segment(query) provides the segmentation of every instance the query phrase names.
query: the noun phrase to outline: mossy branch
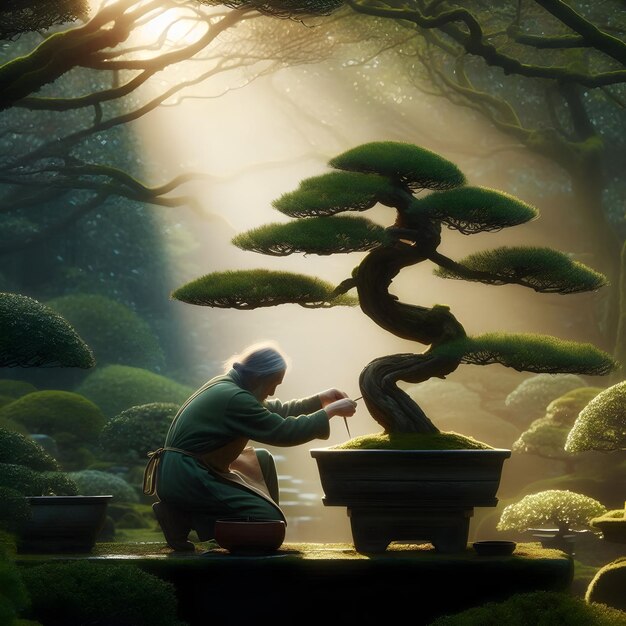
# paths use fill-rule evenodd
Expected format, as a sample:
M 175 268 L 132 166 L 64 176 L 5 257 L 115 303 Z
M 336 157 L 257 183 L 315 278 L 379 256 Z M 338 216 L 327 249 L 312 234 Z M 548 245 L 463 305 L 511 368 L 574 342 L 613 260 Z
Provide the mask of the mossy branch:
M 186 284 L 174 291 L 171 298 L 191 304 L 221 308 L 232 308 L 246 310 L 292 303 L 308 308 L 324 308 L 334 306 L 355 306 L 358 302 L 355 298 L 345 295 L 335 296 L 333 285 L 319 279 L 296 273 L 272 271 L 259 269 L 219 272 L 208 274 Z
M 434 355 L 460 359 L 461 363 L 478 365 L 499 364 L 521 371 L 556 374 L 565 373 L 593 375 L 605 375 L 617 368 L 617 364 L 613 357 L 591 344 L 564 340 L 548 335 L 526 334 L 489 333 L 480 336 L 464 337 L 438 346 L 429 351 Z
M 420 200 L 416 200 L 407 211 L 409 218 L 412 213 L 425 214 L 430 218 L 442 222 L 450 228 L 457 230 L 464 234 L 472 234 L 480 232 L 495 232 L 507 227 L 515 226 L 529 221 L 538 217 L 538 211 L 530 205 L 506 193 L 483 187 L 462 186 L 455 189 L 433 193 Z
M 384 177 L 373 174 L 346 172 L 331 172 L 318 176 L 308 178 L 300 182 L 299 188 L 295 191 L 284 194 L 272 203 L 273 207 L 289 217 L 305 217 L 328 216 L 347 211 L 364 211 L 373 207 L 377 202 L 390 203 L 397 190 L 390 180 Z
M 358 146 L 335 157 L 328 162 L 331 167 L 347 171 L 382 175 L 392 180 L 397 184 L 410 190 L 427 189 L 435 190 L 450 189 L 464 183 L 465 177 L 458 167 L 453 163 L 433 152 L 412 144 L 400 142 L 371 142 Z
M 496 249 L 474 253 L 457 263 L 436 252 L 430 256 L 431 260 L 441 266 L 433 272 L 439 277 L 479 282 L 493 285 L 516 284 L 531 288 L 538 292 L 566 294 L 594 291 L 608 284 L 605 277 L 601 274 L 561 252 L 549 248 L 535 247 L 501 247 Z
M 329 255 L 336 253 L 344 253 L 366 251 L 391 241 L 384 228 L 364 218 L 356 217 L 339 216 L 337 217 L 321 217 L 296 220 L 285 224 L 277 223 L 265 225 L 234 237 L 231 243 L 242 249 L 274 256 L 284 256 L 299 252 L 307 254 Z

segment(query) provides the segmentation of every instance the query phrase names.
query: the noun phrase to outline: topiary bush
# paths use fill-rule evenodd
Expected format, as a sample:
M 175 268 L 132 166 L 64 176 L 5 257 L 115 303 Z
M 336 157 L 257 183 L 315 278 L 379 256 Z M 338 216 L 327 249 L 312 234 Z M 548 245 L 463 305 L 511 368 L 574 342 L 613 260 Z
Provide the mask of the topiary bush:
M 511 504 L 504 508 L 497 526 L 497 530 L 515 530 L 523 532 L 535 527 L 539 527 L 550 524 L 558 528 L 559 534 L 563 535 L 570 530 L 584 528 L 588 529 L 590 520 L 606 512 L 606 508 L 598 501 L 585 495 L 567 490 L 548 490 L 525 496 L 518 502 Z
M 626 557 L 622 557 L 601 567 L 596 573 L 589 585 L 585 595 L 585 600 L 590 603 L 602 603 L 622 611 L 626 611 Z
M 46 303 L 71 323 L 90 346 L 99 365 L 112 364 L 121 364 L 157 370 L 162 370 L 165 364 L 164 354 L 155 335 L 147 322 L 127 306 L 103 295 L 87 294 L 71 294 L 52 299 Z
M 46 390 L 31 393 L 21 397 L 9 405 L 0 409 L 0 418 L 8 419 L 23 424 L 32 433 L 43 433 L 58 439 L 58 433 L 68 434 L 77 441 L 87 442 L 96 440 L 106 420 L 101 410 L 91 401 L 77 393 L 66 391 Z
M 100 435 L 100 444 L 105 453 L 114 455 L 116 459 L 132 463 L 140 461 L 145 461 L 147 453 L 162 446 L 173 418 L 178 410 L 179 404 L 156 402 L 132 407 L 123 411 L 106 423 Z
M 7 396 L 16 399 L 30 393 L 37 391 L 37 388 L 32 383 L 20 380 L 4 379 L 0 379 L 0 396 Z
M 72 472 L 68 475 L 77 485 L 79 495 L 98 495 L 107 494 L 113 496 L 113 500 L 123 502 L 138 502 L 138 495 L 134 489 L 123 479 L 113 474 L 96 470 L 84 470 L 77 472 Z
M 564 593 L 540 591 L 517 594 L 501 602 L 490 602 L 478 607 L 472 608 L 454 615 L 443 616 L 431 622 L 430 626 L 484 626 L 488 625 L 525 626 L 532 624 L 547 626 L 575 625 L 580 626 L 626 626 L 626 613 L 604 605 L 595 603 L 586 603 L 583 599 Z
M 15 489 L 24 496 L 57 495 L 76 495 L 78 491 L 77 485 L 68 475 L 61 472 L 38 472 L 22 465 L 0 463 L 0 487 Z
M 106 420 L 101 410 L 91 401 L 77 393 L 67 391 L 48 390 L 30 393 L 0 409 L 0 419 L 6 419 L 25 426 L 31 433 L 49 435 L 54 439 L 58 449 L 58 460 L 66 470 L 79 469 L 88 465 L 94 460 L 94 456 L 86 447 L 95 442 Z
M 568 392 L 581 387 L 587 387 L 585 380 L 576 374 L 556 374 L 540 373 L 525 379 L 505 397 L 505 405 L 509 410 L 513 421 L 522 426 L 528 425 L 532 421 L 545 415 L 547 407 L 551 402 Z
M 68 367 L 91 368 L 96 364 L 93 353 L 71 325 L 54 310 L 32 298 L 20 294 L 1 292 L 0 297 L 0 367 Z
M 15 552 L 15 542 L 12 536 L 0 530 L 0 625 L 9 626 L 22 623 L 18 621 L 18 615 L 29 606 L 29 597 L 25 586 L 21 578 L 19 570 L 12 557 Z M 0 519 L 3 513 L 2 500 L 2 490 L 0 490 Z
M 0 485 L 0 535 L 3 530 L 12 533 L 16 533 L 20 528 L 30 517 L 30 508 L 22 493 L 13 488 Z M 2 587 L 0 584 L 0 596 Z M 0 618 L 0 624 L 4 623 Z
M 31 599 L 31 608 L 24 612 L 24 617 L 40 620 L 47 626 L 67 626 L 71 624 L 87 624 L 94 626 L 185 626 L 177 617 L 177 599 L 173 585 L 130 564 L 116 564 L 105 562 L 74 561 L 65 563 L 51 563 L 22 568 L 22 578 Z
M 565 445 L 565 449 L 570 452 L 580 452 L 588 450 L 613 451 L 626 449 L 626 380 L 608 388 L 597 395 L 582 409 L 568 435 Z
M 193 392 L 193 388 L 178 383 L 168 378 L 144 369 L 120 365 L 111 365 L 92 371 L 75 391 L 89 399 L 101 408 L 106 417 L 112 418 L 130 407 L 158 402 L 176 404 L 180 406 Z
M 35 442 L 29 438 L 19 433 L 0 429 L 0 463 L 8 463 L 22 465 L 37 471 L 59 471 L 60 467 L 57 461 Z

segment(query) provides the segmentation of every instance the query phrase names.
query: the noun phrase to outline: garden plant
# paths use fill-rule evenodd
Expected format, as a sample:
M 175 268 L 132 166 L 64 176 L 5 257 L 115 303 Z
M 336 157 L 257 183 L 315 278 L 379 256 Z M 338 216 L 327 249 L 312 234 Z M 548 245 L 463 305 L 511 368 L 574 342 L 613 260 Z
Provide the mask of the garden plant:
M 402 302 L 389 291 L 392 281 L 404 269 L 430 260 L 436 267 L 435 274 L 443 278 L 482 282 L 489 285 L 517 284 L 544 293 L 569 294 L 600 289 L 606 283 L 604 276 L 552 248 L 527 246 L 505 247 L 479 252 L 457 261 L 439 251 L 443 226 L 465 235 L 497 231 L 536 219 L 538 210 L 517 198 L 497 190 L 467 185 L 465 177 L 455 164 L 422 147 L 402 142 L 371 142 L 354 148 L 328 161 L 334 171 L 301 181 L 299 188 L 278 198 L 272 205 L 293 221 L 266 225 L 236 236 L 232 242 L 242 249 L 280 257 L 296 253 L 324 255 L 368 251 L 353 273 L 336 287 L 315 277 L 263 269 L 216 272 L 201 277 L 175 290 L 172 298 L 192 304 L 223 308 L 252 309 L 294 302 L 308 308 L 355 304 L 380 327 L 401 338 L 428 346 L 424 352 L 383 356 L 372 361 L 360 373 L 359 386 L 369 413 L 384 429 L 378 437 L 355 440 L 353 446 L 388 447 L 482 447 L 469 437 L 440 436 L 439 429 L 410 397 L 397 386 L 398 381 L 417 383 L 436 377 L 444 378 L 463 364 L 487 365 L 497 363 L 519 370 L 539 373 L 605 375 L 616 368 L 614 359 L 594 346 L 545 335 L 492 333 L 471 337 L 446 305 L 421 306 Z M 379 203 L 390 208 L 394 215 L 387 229 L 363 217 L 338 216 L 345 212 L 364 212 Z M 416 198 L 416 192 L 430 192 Z M 348 293 L 356 289 L 357 298 Z

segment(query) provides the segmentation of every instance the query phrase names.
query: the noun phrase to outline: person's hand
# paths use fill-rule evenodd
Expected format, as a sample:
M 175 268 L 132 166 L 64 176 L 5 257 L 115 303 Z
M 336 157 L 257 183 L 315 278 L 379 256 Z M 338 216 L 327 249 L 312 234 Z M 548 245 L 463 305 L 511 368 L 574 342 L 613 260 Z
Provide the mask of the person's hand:
M 322 408 L 324 408 L 328 405 L 336 401 L 344 398 L 348 398 L 347 394 L 335 388 L 331 388 L 319 393 L 318 396 L 321 402 Z
M 324 409 L 331 418 L 336 415 L 344 417 L 349 417 L 355 414 L 357 403 L 348 398 L 342 398 L 324 406 Z

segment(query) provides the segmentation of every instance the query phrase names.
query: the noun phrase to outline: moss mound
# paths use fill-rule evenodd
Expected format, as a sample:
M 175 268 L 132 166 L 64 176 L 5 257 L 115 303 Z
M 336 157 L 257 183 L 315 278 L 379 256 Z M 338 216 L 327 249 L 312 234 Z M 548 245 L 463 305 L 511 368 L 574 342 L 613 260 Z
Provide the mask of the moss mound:
M 72 294 L 49 300 L 47 304 L 65 318 L 85 340 L 93 351 L 96 361 L 100 365 L 115 363 L 158 370 L 164 367 L 165 359 L 157 338 L 146 321 L 130 308 L 110 298 L 101 295 L 87 294 Z
M 386 433 L 373 434 L 356 437 L 344 443 L 332 447 L 332 449 L 371 449 L 394 450 L 452 450 L 475 449 L 494 449 L 488 445 L 466 436 L 451 432 L 442 432 L 433 434 L 413 433 L 390 434 Z
M 112 495 L 115 502 L 138 502 L 139 496 L 130 484 L 122 478 L 113 474 L 107 472 L 96 470 L 84 470 L 77 472 L 72 472 L 68 475 L 77 484 L 79 495 Z
M 592 603 L 601 603 L 613 607 L 622 611 L 626 611 L 626 595 L 624 591 L 626 588 L 626 557 L 623 557 L 600 568 L 592 580 L 587 590 L 585 597 L 586 601 Z
M 105 417 L 99 408 L 91 401 L 79 394 L 73 392 L 52 390 L 33 392 L 19 398 L 10 404 L 0 409 L 0 418 L 11 420 L 22 424 L 32 433 L 46 434 L 54 437 L 61 433 L 69 434 L 77 441 L 92 441 L 96 439 L 105 423 Z
M 554 626 L 567 624 L 584 626 L 615 626 L 626 625 L 626 614 L 622 612 L 600 604 L 588 604 L 583 600 L 565 593 L 539 591 L 529 593 L 517 594 L 502 602 L 491 602 L 479 607 L 473 608 L 454 615 L 444 616 L 433 621 L 429 626 L 483 626 L 488 625 L 527 626 L 531 624 Z
M 132 565 L 77 561 L 65 563 L 51 563 L 21 569 L 22 577 L 31 599 L 31 607 L 25 613 L 26 618 L 39 620 L 47 625 L 89 624 L 95 626 L 183 626 L 177 617 L 177 601 L 173 585 Z
M 179 406 L 193 393 L 194 389 L 176 382 L 166 377 L 141 368 L 119 365 L 110 365 L 90 373 L 76 391 L 98 405 L 105 415 L 110 418 L 133 406 L 158 402 L 172 403 Z
M 37 388 L 32 384 L 26 381 L 7 379 L 2 379 L 0 382 L 0 396 L 7 396 L 16 399 L 29 393 L 37 391 Z

